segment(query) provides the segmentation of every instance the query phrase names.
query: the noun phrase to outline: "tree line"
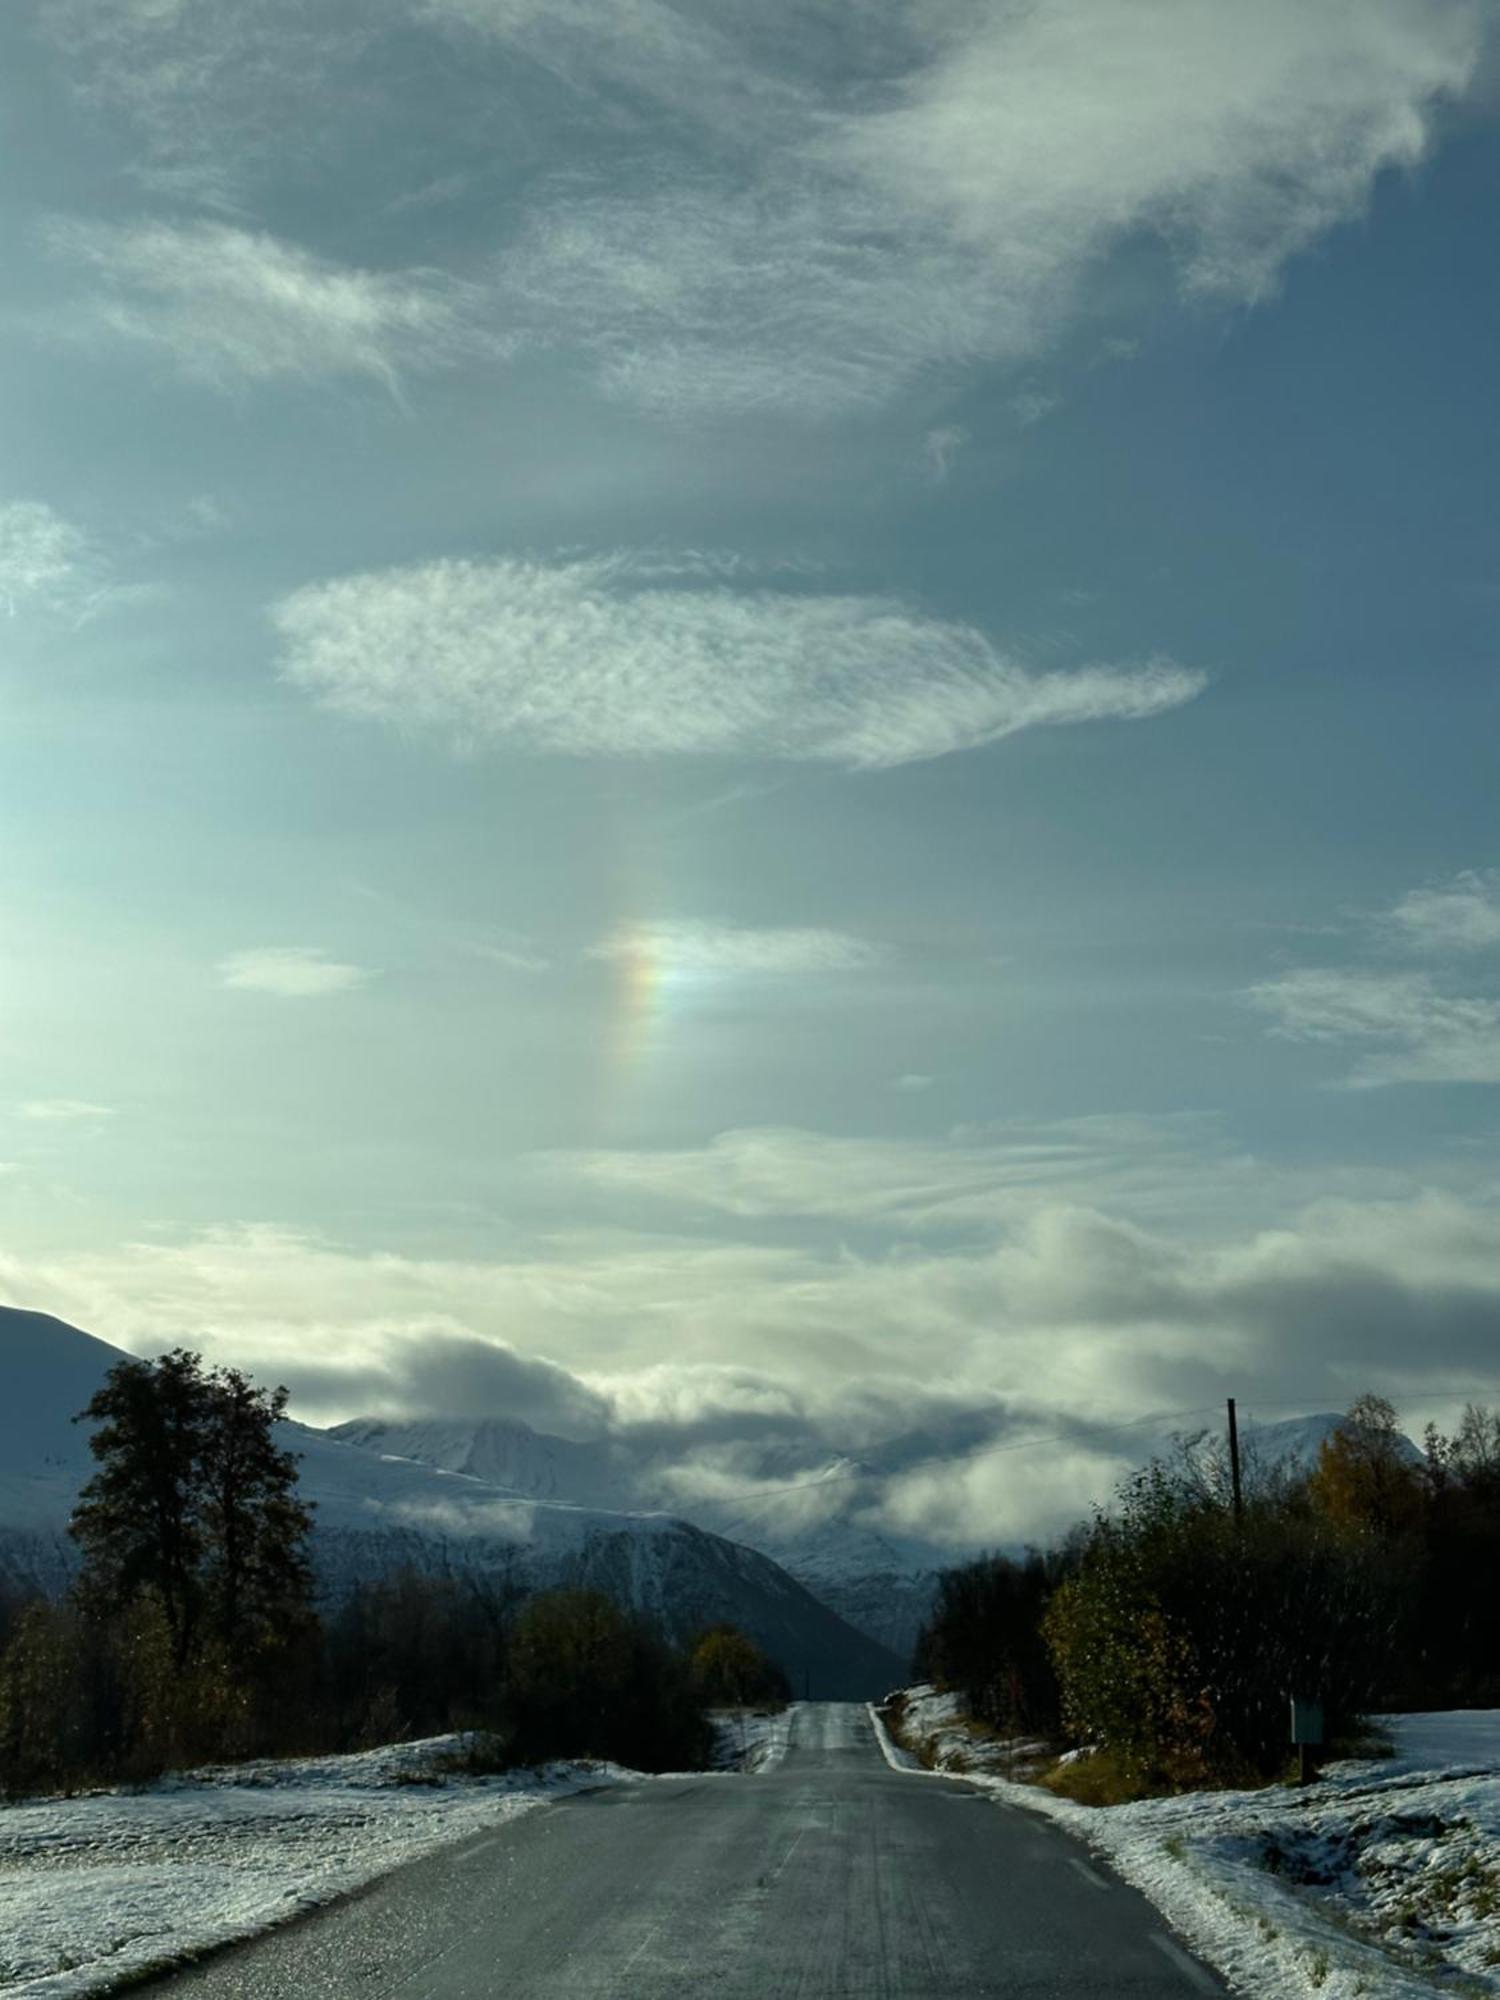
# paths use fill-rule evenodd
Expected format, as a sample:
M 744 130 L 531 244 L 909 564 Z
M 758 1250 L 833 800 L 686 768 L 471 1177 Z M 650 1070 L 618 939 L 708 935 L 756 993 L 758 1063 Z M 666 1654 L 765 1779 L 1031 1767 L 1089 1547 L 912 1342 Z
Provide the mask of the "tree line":
M 711 1759 L 713 1707 L 779 1704 L 789 1697 L 785 1677 L 744 1634 L 721 1624 L 682 1650 L 602 1595 L 574 1590 L 528 1597 L 479 1579 L 403 1572 L 318 1607 L 309 1550 L 313 1511 L 298 1495 L 296 1458 L 277 1441 L 288 1393 L 258 1388 L 237 1369 L 205 1369 L 198 1355 L 178 1349 L 156 1361 L 121 1361 L 82 1413 L 96 1467 L 70 1519 L 80 1565 L 69 1593 L 58 1602 L 0 1587 L 0 1790 L 8 1795 L 148 1779 L 168 1769 L 257 1756 L 324 1754 L 454 1731 L 471 1732 L 495 1767 L 565 1757 L 605 1758 L 647 1770 L 699 1768 Z
M 1053 1547 L 1014 1559 L 996 1554 L 946 1572 L 917 1649 L 917 1671 L 960 1695 L 969 1714 L 998 1733 L 1097 1746 L 1121 1794 L 1265 1780 L 1287 1768 L 1290 1697 L 1321 1701 L 1329 1743 L 1354 1742 L 1373 1711 L 1500 1705 L 1500 1594 L 1492 1588 L 1500 1557 L 1500 1414 L 1470 1405 L 1452 1437 L 1429 1428 L 1423 1453 L 1414 1457 L 1388 1400 L 1362 1395 L 1323 1444 L 1311 1469 L 1250 1463 L 1237 1509 L 1225 1453 L 1197 1439 L 1125 1480 L 1112 1502 Z

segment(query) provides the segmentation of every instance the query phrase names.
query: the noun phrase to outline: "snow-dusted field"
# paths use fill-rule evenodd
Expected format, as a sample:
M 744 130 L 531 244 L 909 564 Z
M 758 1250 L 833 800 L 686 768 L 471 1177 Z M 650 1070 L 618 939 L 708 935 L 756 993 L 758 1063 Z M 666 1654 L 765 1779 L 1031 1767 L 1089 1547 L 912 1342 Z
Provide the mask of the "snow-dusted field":
M 637 1775 L 602 1765 L 562 1765 L 502 1777 L 430 1776 L 459 1739 L 439 1738 L 348 1756 L 214 1768 L 171 1778 L 140 1790 L 0 1807 L 0 1996 L 51 2000 L 103 1991 L 124 1977 L 264 1930 L 444 1845 L 510 1820 L 560 1795 Z
M 1500 1996 L 1500 1711 L 1475 1711 L 1379 1718 L 1397 1753 L 1391 1758 L 1335 1764 L 1310 1788 L 1198 1794 L 1105 1808 L 1085 1808 L 1002 1775 L 1011 1752 L 1006 1745 L 979 1746 L 961 1726 L 954 1701 L 924 1687 L 909 1691 L 902 1735 L 951 1770 L 959 1765 L 975 1785 L 1060 1821 L 1155 1901 L 1177 1930 L 1242 1993 L 1267 2000 L 1315 1994 L 1326 2000 L 1412 2000 L 1438 1992 Z

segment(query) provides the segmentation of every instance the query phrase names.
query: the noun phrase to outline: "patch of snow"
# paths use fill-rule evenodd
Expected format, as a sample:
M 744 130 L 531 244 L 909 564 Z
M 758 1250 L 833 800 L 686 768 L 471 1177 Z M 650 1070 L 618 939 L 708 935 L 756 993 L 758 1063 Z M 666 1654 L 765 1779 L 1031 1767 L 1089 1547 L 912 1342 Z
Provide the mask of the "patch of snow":
M 1053 1759 L 1050 1745 L 1031 1736 L 1001 1737 L 967 1719 L 958 1696 L 924 1685 L 903 1691 L 899 1699 L 899 1730 L 903 1743 L 916 1754 L 919 1765 L 953 1775 L 985 1774 L 1010 1778 L 1026 1778 Z
M 779 1711 L 724 1710 L 714 1712 L 711 1718 L 716 1734 L 716 1763 L 721 1769 L 751 1773 L 769 1770 L 780 1763 L 788 1748 L 794 1712 L 789 1706 Z
M 867 1709 L 878 1743 L 887 1762 L 893 1769 L 925 1775 L 947 1775 L 927 1772 L 914 1753 L 895 1741 L 880 1711 L 872 1704 Z
M 470 1777 L 441 1769 L 464 1739 L 449 1736 L 343 1756 L 214 1767 L 166 1779 L 144 1789 L 29 1801 L 0 1809 L 0 1993 L 7 2000 L 67 2000 L 108 1990 L 120 1980 L 262 1932 L 438 1848 L 512 1820 L 561 1795 L 639 1776 L 608 1764 L 565 1764 L 493 1777 Z

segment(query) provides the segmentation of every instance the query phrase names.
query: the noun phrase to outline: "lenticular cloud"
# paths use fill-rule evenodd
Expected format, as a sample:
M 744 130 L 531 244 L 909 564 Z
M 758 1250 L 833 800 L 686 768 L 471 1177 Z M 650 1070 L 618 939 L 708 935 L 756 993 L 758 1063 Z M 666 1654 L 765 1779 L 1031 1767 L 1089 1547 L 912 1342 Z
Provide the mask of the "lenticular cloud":
M 1148 717 L 1191 700 L 1204 686 L 1204 676 L 1162 658 L 1133 666 L 1091 665 L 1072 672 L 1033 674 L 970 625 L 936 619 L 889 598 L 730 586 L 722 566 L 645 564 L 614 556 L 548 563 L 518 559 L 437 561 L 305 586 L 275 608 L 286 679 L 330 707 L 399 725 L 433 728 L 466 745 L 493 744 L 575 756 L 737 755 L 882 769 L 988 743 L 1033 725 Z

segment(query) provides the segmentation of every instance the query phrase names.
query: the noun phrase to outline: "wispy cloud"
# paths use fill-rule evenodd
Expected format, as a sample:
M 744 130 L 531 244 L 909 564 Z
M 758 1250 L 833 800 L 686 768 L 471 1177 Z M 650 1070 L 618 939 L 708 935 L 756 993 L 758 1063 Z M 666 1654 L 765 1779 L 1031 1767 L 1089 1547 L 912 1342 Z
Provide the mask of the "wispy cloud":
M 468 344 L 461 287 L 435 273 L 362 270 L 330 262 L 277 238 L 216 222 L 111 224 L 65 221 L 51 225 L 51 246 L 94 281 L 83 327 L 145 343 L 165 351 L 186 374 L 215 383 L 362 374 L 394 387 L 403 369 L 428 367 L 451 358 Z
M 1447 884 L 1416 889 L 1402 897 L 1384 920 L 1391 934 L 1416 951 L 1435 954 L 1476 952 L 1500 948 L 1500 873 L 1464 870 Z
M 81 533 L 46 504 L 27 500 L 0 504 L 0 609 L 11 615 L 30 605 L 56 606 L 70 599 L 87 562 L 87 545 Z
M 1277 1032 L 1291 1039 L 1349 1045 L 1363 1052 L 1349 1081 L 1364 1086 L 1405 1083 L 1500 1083 L 1500 999 L 1477 995 L 1459 996 L 1443 993 L 1425 973 L 1359 968 L 1305 968 L 1251 988 L 1250 1001 L 1272 1018 Z
M 1347 1046 L 1357 1059 L 1349 1083 L 1360 1086 L 1412 1083 L 1500 1083 L 1500 1002 L 1495 965 L 1483 963 L 1483 954 L 1500 951 L 1500 874 L 1466 869 L 1450 881 L 1409 891 L 1387 910 L 1360 923 L 1361 963 L 1297 968 L 1250 988 L 1246 997 L 1273 1022 L 1273 1032 L 1291 1040 Z M 1451 991 L 1455 959 L 1468 959 L 1469 992 Z M 1413 955 L 1430 962 L 1414 969 Z
M 89 1122 L 107 1119 L 116 1115 L 114 1107 L 94 1102 L 69 1098 L 52 1098 L 27 1101 L 20 1106 L 21 1116 L 31 1120 L 45 1122 Z
M 371 975 L 364 967 L 332 959 L 322 947 L 285 946 L 250 949 L 232 954 L 218 963 L 221 984 L 233 989 L 268 993 L 285 998 L 318 998 L 345 991 L 366 982 Z
M 30 499 L 0 502 L 0 617 L 45 617 L 77 630 L 106 613 L 156 601 L 162 594 L 158 584 L 123 579 L 116 558 L 118 552 L 74 524 L 44 502 Z
M 1150 717 L 1194 698 L 1205 676 L 1166 660 L 1033 674 L 975 629 L 878 597 L 732 587 L 688 564 L 674 578 L 659 559 L 642 572 L 630 558 L 612 556 L 568 561 L 441 561 L 306 586 L 276 607 L 287 680 L 336 709 L 403 725 L 435 726 L 458 740 L 585 755 L 717 754 L 802 760 L 878 769 L 972 748 L 1037 725 Z
M 944 425 L 929 430 L 924 441 L 924 456 L 928 475 L 935 485 L 946 483 L 958 453 L 967 442 L 969 434 L 962 426 Z
M 544 38 L 553 67 L 598 89 L 646 90 L 687 126 L 722 97 L 726 74 L 742 85 L 729 144 L 652 161 L 638 186 L 560 198 L 536 215 L 507 258 L 503 280 L 515 312 L 538 337 L 592 347 L 606 388 L 669 411 L 776 406 L 819 415 L 882 399 L 923 371 L 984 357 L 1018 360 L 1044 349 L 1073 315 L 1085 277 L 1112 252 L 1148 237 L 1167 245 L 1185 291 L 1251 301 L 1267 294 L 1288 258 L 1363 206 L 1380 171 L 1421 158 L 1437 101 L 1469 85 L 1481 46 L 1481 13 L 1466 0 L 1268 0 L 1251 13 L 1227 0 L 1183 8 L 1166 0 L 1055 0 L 1046 7 L 871 11 L 875 74 L 856 99 L 780 64 L 780 51 L 804 50 L 788 8 L 774 8 L 735 52 L 727 16 L 709 30 L 662 5 L 631 8 L 628 27 L 607 5 L 544 9 L 494 0 L 431 0 L 431 5 L 531 48 Z
M 1061 398 L 1054 393 L 1049 393 L 1033 387 L 1027 387 L 1011 398 L 1010 407 L 1019 425 L 1023 428 L 1030 428 L 1041 422 L 1060 406 Z
M 551 1172 L 622 1194 L 745 1218 L 828 1218 L 895 1225 L 902 1230 L 988 1228 L 1049 1202 L 1121 1204 L 1143 1214 L 1170 1213 L 1181 1223 L 1196 1192 L 1242 1206 L 1244 1169 L 1219 1155 L 1216 1137 L 1193 1121 L 1098 1118 L 951 1132 L 928 1140 L 838 1136 L 796 1127 L 752 1127 L 724 1131 L 702 1146 L 645 1150 L 621 1148 L 551 1155 Z M 924 1089 L 932 1077 L 898 1078 L 896 1089 Z
M 516 53 L 553 79 L 558 131 L 529 130 L 529 159 L 550 163 L 497 262 L 490 324 L 589 357 L 606 391 L 673 413 L 773 409 L 821 417 L 883 401 L 923 376 L 985 358 L 1024 362 L 1050 347 L 1079 312 L 1089 280 L 1107 258 L 1145 244 L 1164 249 L 1185 294 L 1262 299 L 1291 257 L 1364 206 L 1380 173 L 1423 158 L 1441 101 L 1468 89 L 1478 68 L 1488 10 L 1474 0 L 1192 0 L 1060 0 L 1024 7 L 869 0 L 851 17 L 798 0 L 682 7 L 667 0 L 365 0 L 149 1 L 102 7 L 93 0 L 42 0 L 42 20 L 89 93 L 126 109 L 147 150 L 140 174 L 158 191 L 249 209 L 257 182 L 297 161 L 310 176 L 348 152 L 349 119 L 360 116 L 362 135 L 403 130 L 414 36 L 465 37 L 465 75 L 494 77 L 504 103 Z M 361 89 L 332 102 L 320 79 L 358 71 Z M 417 189 L 445 183 L 425 150 Z M 307 337 L 280 326 L 279 344 L 305 353 Z
M 834 972 L 865 969 L 887 956 L 882 946 L 837 930 L 814 928 L 752 928 L 700 922 L 667 922 L 631 925 L 591 946 L 589 957 L 636 961 L 643 957 L 659 962 L 677 974 L 780 974 Z
M 486 939 L 471 940 L 466 947 L 472 954 L 511 971 L 537 976 L 551 969 L 551 960 L 533 948 L 527 940 L 520 938 L 506 938 L 498 940 Z

